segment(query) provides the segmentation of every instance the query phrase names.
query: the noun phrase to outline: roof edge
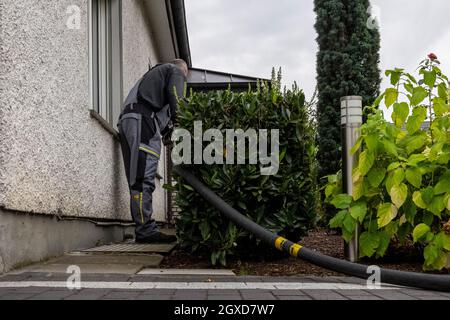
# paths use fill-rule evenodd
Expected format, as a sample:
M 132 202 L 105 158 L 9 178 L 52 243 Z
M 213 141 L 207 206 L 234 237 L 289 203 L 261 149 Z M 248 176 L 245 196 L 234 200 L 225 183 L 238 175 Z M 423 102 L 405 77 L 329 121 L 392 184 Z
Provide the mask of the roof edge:
M 266 78 L 252 76 L 235 73 L 226 72 L 215 70 L 202 68 L 196 67 L 191 67 L 188 69 L 195 71 L 208 72 L 206 73 L 218 74 L 223 75 L 228 77 L 230 76 L 235 77 L 246 78 L 247 80 L 251 80 L 255 82 L 259 81 L 270 82 L 271 82 L 271 80 Z
M 168 0 L 166 4 L 170 5 L 174 27 L 174 31 L 178 48 L 179 58 L 185 60 L 189 67 L 192 67 L 192 62 L 190 48 L 188 31 L 187 24 L 185 5 L 185 0 Z

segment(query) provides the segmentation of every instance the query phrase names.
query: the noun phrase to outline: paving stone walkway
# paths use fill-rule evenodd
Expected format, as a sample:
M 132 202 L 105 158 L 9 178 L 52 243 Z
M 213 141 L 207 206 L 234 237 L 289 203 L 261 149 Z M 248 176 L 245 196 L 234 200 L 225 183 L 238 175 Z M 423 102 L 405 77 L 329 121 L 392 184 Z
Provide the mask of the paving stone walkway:
M 450 300 L 450 293 L 429 291 L 385 285 L 380 289 L 367 288 L 364 280 L 346 277 L 277 277 L 190 275 L 120 274 L 85 274 L 81 276 L 81 290 L 68 290 L 67 285 L 68 274 L 59 273 L 19 272 L 0 277 L 0 300 L 137 300 L 224 300 L 228 301 L 243 300 Z
M 164 255 L 170 253 L 175 245 L 138 245 L 131 243 L 108 245 L 73 253 L 0 276 L 0 300 L 174 300 L 224 300 L 228 301 L 243 300 L 450 300 L 450 292 L 437 292 L 386 285 L 374 289 L 368 287 L 365 280 L 348 277 L 311 277 L 307 276 L 289 277 L 236 276 L 231 270 L 166 270 L 158 269 Z M 79 285 L 79 289 L 68 289 L 74 285 Z

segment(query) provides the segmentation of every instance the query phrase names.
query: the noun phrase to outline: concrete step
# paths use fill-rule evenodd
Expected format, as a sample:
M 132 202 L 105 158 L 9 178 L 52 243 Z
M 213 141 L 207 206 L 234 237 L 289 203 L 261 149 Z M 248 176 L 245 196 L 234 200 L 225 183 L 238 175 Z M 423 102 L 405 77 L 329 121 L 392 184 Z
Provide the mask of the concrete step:
M 133 264 L 138 265 L 142 265 L 145 267 L 153 267 L 157 265 L 162 261 L 163 257 L 162 255 L 154 254 L 147 254 L 143 255 L 133 254 L 104 254 L 76 253 L 72 253 L 74 254 L 69 254 L 62 257 L 51 260 L 47 263 L 58 264 L 64 264 L 73 265 L 78 263 L 81 264 L 118 264 L 129 265 Z
M 146 268 L 158 268 L 163 260 L 164 256 L 169 254 L 176 247 L 176 243 L 170 244 L 136 244 L 133 240 L 129 240 L 122 243 L 105 245 L 87 249 L 80 252 L 73 252 L 58 258 L 52 259 L 44 263 L 40 263 L 24 268 L 19 272 L 44 273 L 67 273 L 69 266 L 76 266 L 80 268 L 82 273 L 87 274 L 135 274 Z M 171 230 L 167 229 L 162 231 L 168 234 L 174 234 L 176 230 Z
M 72 253 L 46 262 L 28 267 L 22 270 L 24 272 L 51 273 L 66 273 L 68 268 L 71 266 L 75 266 L 79 267 L 82 273 L 87 274 L 135 274 L 144 269 L 145 268 L 154 268 L 159 266 L 163 259 L 163 255 L 151 254 L 140 255 L 132 254 L 126 254 Z

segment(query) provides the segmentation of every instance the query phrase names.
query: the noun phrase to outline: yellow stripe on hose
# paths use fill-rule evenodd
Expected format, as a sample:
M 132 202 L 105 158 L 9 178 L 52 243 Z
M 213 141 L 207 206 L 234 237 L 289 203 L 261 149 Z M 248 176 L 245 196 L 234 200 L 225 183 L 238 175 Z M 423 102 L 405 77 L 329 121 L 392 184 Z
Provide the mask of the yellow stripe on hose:
M 297 257 L 300 250 L 301 250 L 302 246 L 298 244 L 295 244 L 290 247 L 290 255 L 296 257 Z
M 278 237 L 275 241 L 275 246 L 278 250 L 282 251 L 283 250 L 282 248 L 283 244 L 288 240 L 282 237 Z

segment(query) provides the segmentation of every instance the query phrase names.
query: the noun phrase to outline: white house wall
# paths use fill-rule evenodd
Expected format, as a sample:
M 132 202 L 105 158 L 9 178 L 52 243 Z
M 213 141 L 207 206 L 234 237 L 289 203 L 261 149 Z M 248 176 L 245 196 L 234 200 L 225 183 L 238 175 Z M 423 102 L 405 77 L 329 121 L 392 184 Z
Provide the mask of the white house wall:
M 52 215 L 59 214 L 67 216 L 129 220 L 128 192 L 118 143 L 89 113 L 91 106 L 89 94 L 88 0 L 0 0 L 0 66 L 1 70 L 0 79 L 0 207 L 11 211 L 30 212 Z M 149 56 L 156 60 L 151 34 L 140 9 L 142 1 L 123 0 L 123 52 L 124 94 L 147 69 Z M 66 25 L 67 7 L 75 5 L 81 9 L 81 30 L 69 30 Z M 157 192 L 156 209 L 159 217 L 164 217 L 164 194 L 160 188 Z

